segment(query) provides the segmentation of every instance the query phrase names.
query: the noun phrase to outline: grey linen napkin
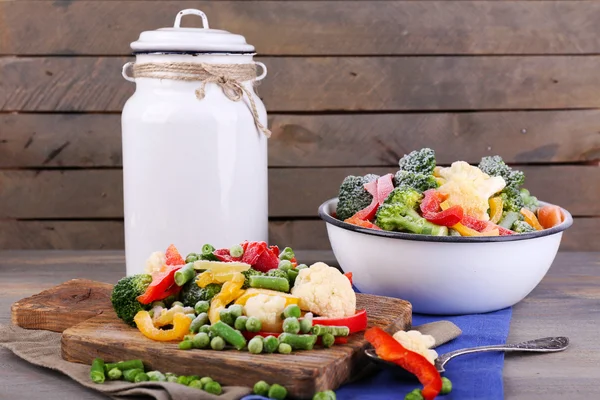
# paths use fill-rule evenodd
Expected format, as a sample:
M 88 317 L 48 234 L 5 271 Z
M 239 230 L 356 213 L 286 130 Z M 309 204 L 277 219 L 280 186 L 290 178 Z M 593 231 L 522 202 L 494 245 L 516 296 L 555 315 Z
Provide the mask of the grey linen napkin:
M 96 384 L 91 381 L 89 375 L 90 366 L 82 364 L 67 362 L 61 358 L 61 333 L 39 330 L 28 330 L 12 325 L 0 325 L 0 346 L 9 350 L 19 357 L 32 364 L 61 372 L 84 386 L 101 392 L 115 399 L 123 400 L 141 396 L 158 400 L 237 400 L 250 393 L 252 389 L 244 387 L 224 387 L 222 395 L 216 396 L 194 388 L 190 388 L 181 384 L 165 382 L 148 382 L 132 383 L 121 381 L 107 381 L 103 384 Z M 450 321 L 439 321 L 412 327 L 424 334 L 432 335 L 436 341 L 436 347 L 457 337 L 463 332 Z M 358 375 L 362 376 L 373 369 L 367 367 Z

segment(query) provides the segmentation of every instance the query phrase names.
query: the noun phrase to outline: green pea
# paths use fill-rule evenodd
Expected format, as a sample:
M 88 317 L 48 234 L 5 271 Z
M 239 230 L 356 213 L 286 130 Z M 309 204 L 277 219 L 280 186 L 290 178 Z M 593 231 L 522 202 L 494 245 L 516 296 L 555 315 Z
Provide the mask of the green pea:
M 218 336 L 216 336 L 211 340 L 210 345 L 213 350 L 223 350 L 225 347 L 225 343 L 224 339 Z
M 276 384 L 272 384 L 268 392 L 268 397 L 272 399 L 279 400 L 284 400 L 287 396 L 287 391 L 283 386 Z
M 259 336 L 257 336 L 253 338 L 248 342 L 248 351 L 253 354 L 260 354 L 263 350 L 263 338 Z
M 192 321 L 197 317 L 195 316 L 197 315 L 193 314 L 189 313 L 191 314 L 185 314 L 189 319 L 190 317 L 191 322 Z
M 314 395 L 312 399 L 313 400 L 336 400 L 336 393 L 331 390 L 326 390 L 328 391 L 319 392 Z
M 228 309 L 229 312 L 233 318 L 235 320 L 241 316 L 242 316 L 243 312 L 243 306 L 234 304 L 234 305 L 229 306 Z
M 253 389 L 253 393 L 257 395 L 263 396 L 267 396 L 270 388 L 270 386 L 267 382 L 263 381 L 259 381 L 254 385 Z
M 236 319 L 234 325 L 235 329 L 242 331 L 246 330 L 246 324 L 248 319 L 249 318 L 245 316 L 241 316 L 237 318 Z
M 262 328 L 262 324 L 260 320 L 258 318 L 254 317 L 249 317 L 246 322 L 246 330 L 250 332 L 259 332 Z
M 278 349 L 279 344 L 279 340 L 274 336 L 271 335 L 266 337 L 263 340 L 263 349 L 265 353 L 272 353 Z
M 164 302 L 162 301 L 155 301 L 153 302 L 151 307 L 153 308 L 155 307 L 159 307 L 166 308 L 166 306 Z
M 191 377 L 182 375 L 177 378 L 177 383 L 182 384 L 187 386 L 192 381 Z
M 210 331 L 210 325 L 206 324 L 207 325 L 204 325 L 199 328 L 199 332 L 203 332 L 208 334 Z
M 205 384 L 203 390 L 207 392 L 212 394 L 219 395 L 222 393 L 222 389 L 220 384 L 218 382 L 212 381 Z
M 297 271 L 301 271 L 300 270 L 308 268 L 309 267 L 305 264 L 300 264 L 295 268 Z
M 201 333 L 196 334 L 192 340 L 192 344 L 194 348 L 201 349 L 208 347 L 210 343 L 210 339 L 207 333 L 203 332 L 199 332 Z
M 192 388 L 202 389 L 203 387 L 203 386 L 200 380 L 194 380 L 187 385 Z
M 195 305 L 195 311 L 197 314 L 206 313 L 207 313 L 210 307 L 210 303 L 208 301 L 200 300 Z
M 284 318 L 294 317 L 295 318 L 300 318 L 301 314 L 301 311 L 298 305 L 292 304 L 286 307 L 283 312 Z
M 278 269 L 280 269 L 286 271 L 287 271 L 293 268 L 293 265 L 291 261 L 287 260 L 281 260 L 278 265 Z
M 171 305 L 171 308 L 177 306 L 185 307 L 184 306 L 184 304 L 182 302 L 178 301 L 174 301 Z
M 442 377 L 442 387 L 440 393 L 440 395 L 445 395 L 449 394 L 452 390 L 452 382 L 446 377 Z
M 201 384 L 202 382 L 203 388 L 208 382 L 212 382 L 213 380 L 212 378 L 208 377 L 202 377 L 200 380 Z
M 424 400 L 420 390 L 418 389 L 416 389 L 406 395 L 404 400 Z
M 284 320 L 283 325 L 283 331 L 287 333 L 297 334 L 300 330 L 300 325 L 298 319 L 294 317 L 289 317 Z
M 232 257 L 237 258 L 242 257 L 244 253 L 244 250 L 242 246 L 238 244 L 231 247 L 229 250 Z
M 334 335 L 330 333 L 326 333 L 326 334 L 322 336 L 322 343 L 324 347 L 328 348 L 332 346 L 334 346 L 333 345 L 335 341 L 335 337 Z
M 147 374 L 143 372 L 136 375 L 135 374 L 134 382 L 136 383 L 140 382 L 149 381 L 150 380 Z
M 292 351 L 292 346 L 286 343 L 280 343 L 278 347 L 278 352 L 282 354 L 290 354 Z
M 196 261 L 197 261 L 199 256 L 195 253 L 191 253 L 187 255 L 185 261 L 186 265 L 188 263 L 192 263 Z
M 235 320 L 232 315 L 229 311 L 228 309 L 224 309 L 219 312 L 220 318 L 220 320 L 224 322 L 226 324 L 232 326 L 234 325 L 234 320 Z
M 188 350 L 192 349 L 192 341 L 188 340 L 184 340 L 180 342 L 178 347 L 179 347 L 180 350 Z

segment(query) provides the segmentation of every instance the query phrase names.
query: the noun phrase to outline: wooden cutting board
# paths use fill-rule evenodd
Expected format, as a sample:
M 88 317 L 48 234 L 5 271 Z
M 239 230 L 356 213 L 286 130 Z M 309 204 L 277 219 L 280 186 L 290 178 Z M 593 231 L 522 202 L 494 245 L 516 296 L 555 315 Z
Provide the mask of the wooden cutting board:
M 128 326 L 116 317 L 110 303 L 111 285 L 87 280 L 72 280 L 14 304 L 12 308 L 12 322 L 25 328 L 59 331 L 63 328 L 62 345 L 62 357 L 69 361 L 90 364 L 94 358 L 99 357 L 109 362 L 138 358 L 143 360 L 147 368 L 179 374 L 209 376 L 225 385 L 251 386 L 259 380 L 285 385 L 291 396 L 298 398 L 308 398 L 318 391 L 336 388 L 363 369 L 368 363 L 362 351 L 367 345 L 361 334 L 350 335 L 348 344 L 334 346 L 329 349 L 318 348 L 311 351 L 298 351 L 288 355 L 276 354 L 251 354 L 245 351 L 179 350 L 176 343 L 162 343 L 147 339 L 136 329 Z M 410 327 L 412 311 L 411 304 L 403 300 L 357 293 L 357 309 L 366 308 L 370 326 L 381 326 L 392 332 Z

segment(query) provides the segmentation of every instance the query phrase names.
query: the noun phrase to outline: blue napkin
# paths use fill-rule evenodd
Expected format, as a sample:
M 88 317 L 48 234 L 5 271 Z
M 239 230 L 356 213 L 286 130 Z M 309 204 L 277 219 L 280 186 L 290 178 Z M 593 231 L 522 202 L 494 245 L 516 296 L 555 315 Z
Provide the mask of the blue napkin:
M 444 375 L 452 381 L 453 389 L 451 394 L 440 398 L 440 400 L 504 400 L 502 372 L 504 361 L 504 353 L 498 352 L 491 352 L 462 356 L 452 360 L 445 367 L 446 371 Z M 441 320 L 448 320 L 454 323 L 462 330 L 463 334 L 454 340 L 438 347 L 436 351 L 441 354 L 462 348 L 506 343 L 513 309 L 509 308 L 495 312 L 482 314 L 459 316 L 429 316 L 413 314 L 413 326 Z M 363 380 L 344 385 L 336 391 L 338 400 L 378 400 L 403 399 L 406 394 L 416 388 L 422 388 L 418 381 L 405 381 L 396 379 L 391 371 L 384 370 Z M 241 400 L 266 400 L 261 396 L 250 395 Z

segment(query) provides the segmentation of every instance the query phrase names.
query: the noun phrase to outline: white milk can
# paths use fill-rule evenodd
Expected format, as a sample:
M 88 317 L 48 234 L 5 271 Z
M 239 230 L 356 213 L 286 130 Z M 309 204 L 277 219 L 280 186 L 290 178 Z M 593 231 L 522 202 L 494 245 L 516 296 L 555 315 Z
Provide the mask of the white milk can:
M 266 66 L 252 60 L 256 50 L 243 37 L 222 30 L 210 29 L 205 14 L 198 10 L 188 9 L 178 13 L 173 27 L 143 32 L 137 41 L 130 45 L 137 59 L 123 67 L 123 77 L 136 84 L 135 92 L 125 105 L 122 115 L 122 128 L 126 266 L 128 275 L 144 272 L 147 259 L 152 252 L 163 251 L 173 242 L 185 258 L 188 252 L 200 252 L 203 244 L 210 243 L 217 248 L 228 247 L 246 240 L 268 241 L 267 139 L 270 135 L 265 108 L 254 90 L 255 83 L 266 77 Z M 202 18 L 203 28 L 180 28 L 181 17 L 188 14 Z

